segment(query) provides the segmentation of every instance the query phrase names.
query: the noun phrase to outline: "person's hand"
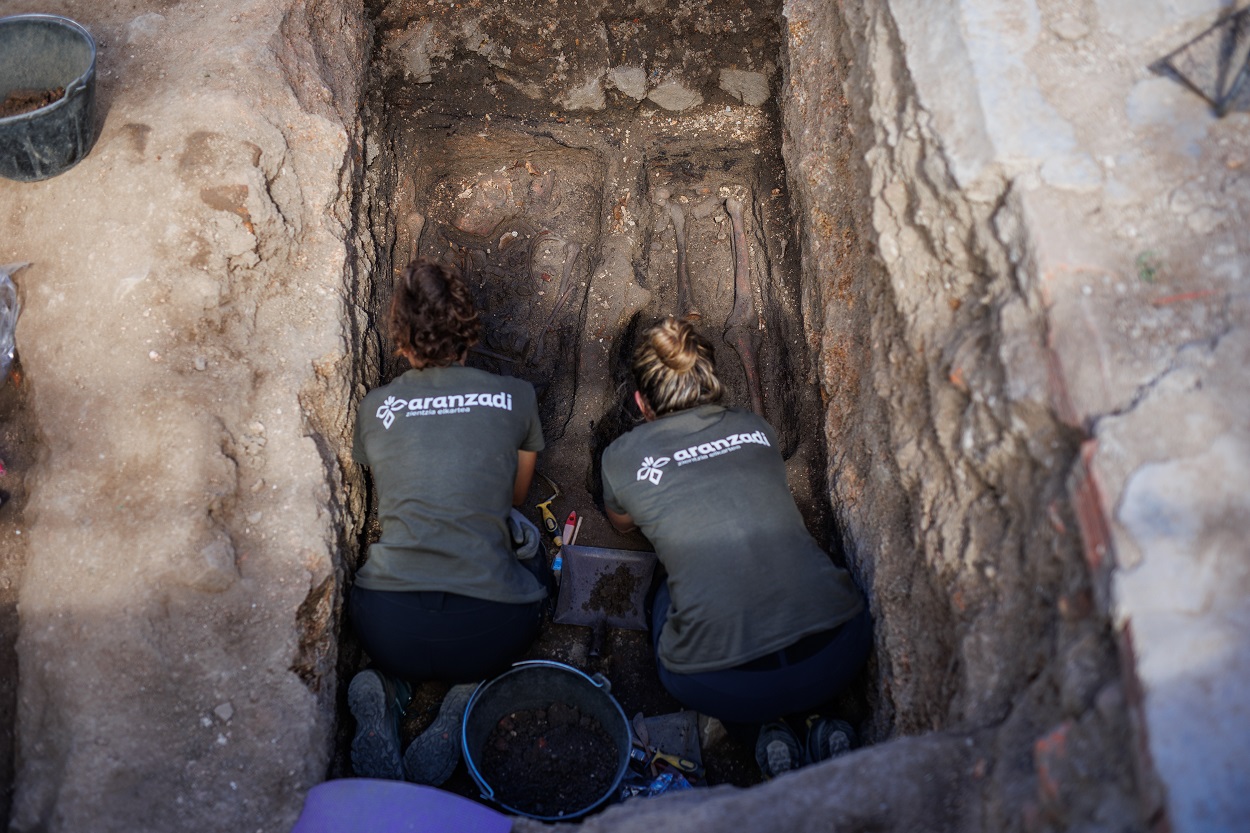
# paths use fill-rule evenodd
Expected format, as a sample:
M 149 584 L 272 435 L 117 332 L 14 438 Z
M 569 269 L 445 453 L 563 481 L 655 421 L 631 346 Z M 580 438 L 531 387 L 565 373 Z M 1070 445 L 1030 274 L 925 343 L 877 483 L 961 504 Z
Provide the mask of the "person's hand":
M 535 556 L 540 548 L 539 532 L 536 526 L 515 509 L 510 512 L 508 519 L 508 524 L 514 551 L 518 560 L 527 560 Z

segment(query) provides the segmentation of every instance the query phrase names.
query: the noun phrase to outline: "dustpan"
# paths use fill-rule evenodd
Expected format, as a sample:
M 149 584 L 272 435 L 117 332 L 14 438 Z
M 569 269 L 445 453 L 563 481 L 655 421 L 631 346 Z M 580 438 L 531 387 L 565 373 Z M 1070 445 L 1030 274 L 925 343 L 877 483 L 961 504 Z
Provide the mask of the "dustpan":
M 556 623 L 588 626 L 598 629 L 609 627 L 646 631 L 645 598 L 656 566 L 656 555 L 651 552 L 569 545 L 562 548 L 563 563 L 560 587 L 553 619 Z

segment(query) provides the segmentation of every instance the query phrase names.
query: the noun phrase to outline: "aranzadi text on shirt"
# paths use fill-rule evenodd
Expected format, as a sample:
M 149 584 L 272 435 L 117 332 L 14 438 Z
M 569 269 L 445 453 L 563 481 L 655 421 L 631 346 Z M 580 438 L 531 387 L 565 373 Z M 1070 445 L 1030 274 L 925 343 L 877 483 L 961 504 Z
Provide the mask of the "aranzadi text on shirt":
M 473 393 L 442 395 L 434 397 L 418 397 L 409 400 L 391 396 L 377 409 L 376 416 L 383 422 L 384 428 L 389 428 L 394 421 L 396 412 L 406 411 L 408 416 L 421 416 L 456 413 L 467 413 L 473 407 L 489 407 L 512 411 L 512 395 L 504 392 L 497 393 Z

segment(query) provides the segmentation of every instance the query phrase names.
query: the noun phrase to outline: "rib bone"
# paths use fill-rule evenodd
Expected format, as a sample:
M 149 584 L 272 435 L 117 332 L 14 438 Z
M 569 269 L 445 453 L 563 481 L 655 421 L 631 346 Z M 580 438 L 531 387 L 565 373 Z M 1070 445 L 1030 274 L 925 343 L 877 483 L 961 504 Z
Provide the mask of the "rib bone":
M 573 266 L 581 250 L 581 245 L 572 241 L 567 241 L 564 246 L 565 254 L 565 259 L 563 271 L 558 290 L 559 294 L 555 305 L 552 309 L 545 324 L 539 333 L 538 343 L 531 363 L 536 364 L 541 362 L 545 352 L 546 337 L 555 323 L 557 317 L 572 295 L 575 288 L 575 282 L 573 278 Z

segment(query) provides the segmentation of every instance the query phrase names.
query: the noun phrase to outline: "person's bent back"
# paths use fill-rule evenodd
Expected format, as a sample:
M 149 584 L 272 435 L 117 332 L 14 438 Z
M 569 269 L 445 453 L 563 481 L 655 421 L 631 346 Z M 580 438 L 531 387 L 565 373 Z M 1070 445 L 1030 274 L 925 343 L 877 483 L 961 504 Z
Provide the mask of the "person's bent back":
M 687 322 L 669 318 L 646 332 L 634 355 L 636 402 L 647 421 L 614 441 L 603 454 L 604 505 L 614 525 L 624 532 L 636 527 L 650 540 L 668 576 L 656 595 L 651 621 L 660 677 L 667 690 L 687 706 L 739 728 L 817 709 L 844 688 L 861 668 L 871 643 L 870 622 L 862 597 L 846 571 L 838 567 L 810 535 L 788 488 L 784 463 L 771 425 L 751 412 L 718 404 L 722 391 L 714 369 L 712 347 Z M 760 761 L 767 775 L 786 768 L 779 759 L 774 767 Z

